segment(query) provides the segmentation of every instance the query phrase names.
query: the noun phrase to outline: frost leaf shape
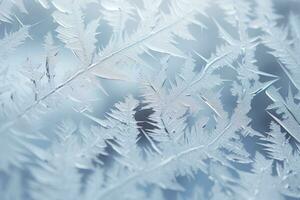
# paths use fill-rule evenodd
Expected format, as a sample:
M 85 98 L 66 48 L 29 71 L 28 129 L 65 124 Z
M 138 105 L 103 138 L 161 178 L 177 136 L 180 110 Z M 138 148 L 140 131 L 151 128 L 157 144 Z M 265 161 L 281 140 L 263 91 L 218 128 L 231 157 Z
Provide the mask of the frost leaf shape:
M 53 13 L 53 16 L 60 26 L 55 30 L 59 33 L 58 37 L 65 43 L 67 48 L 71 49 L 76 56 L 77 56 L 84 66 L 88 66 L 92 63 L 96 48 L 95 46 L 96 40 L 95 36 L 97 35 L 96 31 L 99 21 L 98 19 L 91 22 L 85 27 L 83 20 L 83 14 L 80 7 L 76 3 L 72 5 L 72 11 L 69 13 L 64 13 L 57 11 Z
M 27 37 L 28 39 L 29 35 L 29 32 L 28 34 L 29 28 L 29 26 L 23 26 L 17 31 L 12 33 L 6 34 L 5 34 L 4 38 L 0 40 L 0 46 L 6 48 L 1 48 L 0 52 L 0 56 L 1 60 L 5 59 L 8 55 L 15 51 L 16 48 L 22 44 L 23 44 Z
M 280 126 L 286 130 L 291 136 L 299 142 L 300 142 L 299 125 L 300 127 L 299 119 L 300 121 L 299 110 L 300 109 L 299 105 L 294 102 L 294 98 L 292 96 L 291 92 L 290 92 L 288 97 L 286 101 L 285 101 L 275 89 L 276 88 L 269 88 L 271 89 L 267 90 L 267 94 L 271 99 L 274 103 L 274 104 L 270 106 L 270 109 L 276 109 L 278 114 L 284 113 L 283 119 L 282 120 L 270 113 L 269 114 L 276 122 L 280 124 Z

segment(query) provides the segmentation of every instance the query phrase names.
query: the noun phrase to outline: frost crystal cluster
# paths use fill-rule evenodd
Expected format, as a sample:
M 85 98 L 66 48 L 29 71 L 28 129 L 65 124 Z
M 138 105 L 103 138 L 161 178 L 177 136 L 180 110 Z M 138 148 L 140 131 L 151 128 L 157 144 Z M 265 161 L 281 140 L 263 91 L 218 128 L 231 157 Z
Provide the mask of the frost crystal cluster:
M 300 9 L 300 1 L 292 0 L 0 0 L 0 200 L 228 200 L 300 200 Z

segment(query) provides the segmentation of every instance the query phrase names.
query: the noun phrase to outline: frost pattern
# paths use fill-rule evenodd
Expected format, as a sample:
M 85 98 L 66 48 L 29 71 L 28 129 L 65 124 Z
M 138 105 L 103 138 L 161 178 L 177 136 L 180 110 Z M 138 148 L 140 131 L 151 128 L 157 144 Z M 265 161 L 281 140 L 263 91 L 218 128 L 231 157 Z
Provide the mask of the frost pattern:
M 300 18 L 299 14 L 300 2 L 289 0 L 168 0 L 0 0 L 0 200 L 40 200 L 169 199 L 175 200 L 192 199 L 258 199 L 300 199 L 300 95 Z

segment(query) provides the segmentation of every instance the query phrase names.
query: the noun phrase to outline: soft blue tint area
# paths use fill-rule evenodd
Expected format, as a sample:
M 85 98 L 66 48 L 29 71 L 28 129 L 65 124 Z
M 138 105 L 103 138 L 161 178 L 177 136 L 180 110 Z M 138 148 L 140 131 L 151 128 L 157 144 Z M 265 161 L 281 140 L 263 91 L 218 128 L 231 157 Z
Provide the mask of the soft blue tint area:
M 0 200 L 138 200 L 142 199 L 161 200 L 267 200 L 300 200 L 300 103 L 300 1 L 294 0 L 89 0 L 0 0 Z

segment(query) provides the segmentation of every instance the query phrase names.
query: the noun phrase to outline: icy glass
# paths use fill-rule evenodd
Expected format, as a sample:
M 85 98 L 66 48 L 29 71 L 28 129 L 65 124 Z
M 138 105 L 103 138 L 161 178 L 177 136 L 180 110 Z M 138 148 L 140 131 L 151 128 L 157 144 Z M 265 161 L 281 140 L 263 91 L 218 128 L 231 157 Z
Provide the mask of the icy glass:
M 227 200 L 300 200 L 300 94 L 300 1 L 292 0 L 0 0 L 0 200 Z

